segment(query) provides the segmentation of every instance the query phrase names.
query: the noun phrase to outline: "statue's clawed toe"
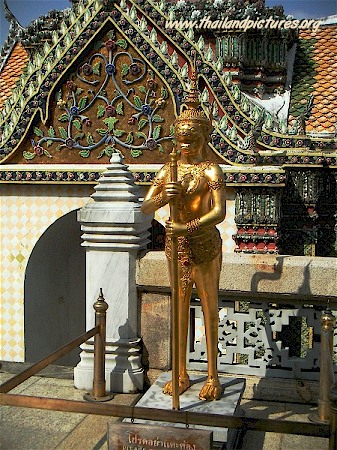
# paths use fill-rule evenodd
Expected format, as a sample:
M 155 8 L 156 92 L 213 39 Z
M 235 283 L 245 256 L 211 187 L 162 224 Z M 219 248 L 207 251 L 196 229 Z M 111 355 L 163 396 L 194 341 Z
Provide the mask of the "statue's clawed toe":
M 222 387 L 220 381 L 217 379 L 212 378 L 214 377 L 209 377 L 201 390 L 199 394 L 199 398 L 202 400 L 210 401 L 214 400 L 218 400 L 221 398 L 222 394 Z
M 190 381 L 188 376 L 184 377 L 179 376 L 178 383 L 178 389 L 179 395 L 186 391 L 189 387 L 190 385 Z M 172 384 L 173 384 L 172 381 L 170 381 L 166 383 L 163 388 L 163 393 L 172 396 L 173 389 Z

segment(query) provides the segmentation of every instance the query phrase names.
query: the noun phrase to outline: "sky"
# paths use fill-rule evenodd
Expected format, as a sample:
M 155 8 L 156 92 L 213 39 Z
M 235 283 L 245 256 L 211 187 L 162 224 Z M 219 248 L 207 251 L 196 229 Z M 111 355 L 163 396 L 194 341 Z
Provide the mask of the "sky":
M 337 14 L 337 0 L 266 0 L 266 6 L 283 5 L 286 13 L 292 15 L 297 19 L 318 18 Z M 44 14 L 54 9 L 61 10 L 71 6 L 71 0 L 7 0 L 9 8 L 16 17 L 21 25 L 25 27 L 33 20 Z M 0 0 L 0 46 L 1 48 L 8 34 L 8 23 L 4 16 L 4 12 L 2 6 L 3 0 Z

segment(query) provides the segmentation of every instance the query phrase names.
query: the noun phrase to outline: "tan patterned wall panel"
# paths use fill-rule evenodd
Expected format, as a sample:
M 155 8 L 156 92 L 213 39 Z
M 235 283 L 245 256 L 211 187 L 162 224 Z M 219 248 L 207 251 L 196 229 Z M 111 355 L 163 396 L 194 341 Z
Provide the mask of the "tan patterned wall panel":
M 10 185 L 2 184 L 1 188 L 0 203 L 1 214 L 0 223 L 0 311 L 0 359 L 8 361 L 24 361 L 25 357 L 24 322 L 24 285 L 26 268 L 31 253 L 42 234 L 58 219 L 66 214 L 83 206 L 89 201 L 89 197 L 93 190 L 93 186 L 83 185 Z M 226 220 L 218 226 L 222 235 L 224 252 L 233 252 L 235 247 L 232 236 L 237 231 L 234 220 L 235 204 L 235 193 L 233 189 L 228 189 L 227 206 L 227 215 Z M 167 206 L 157 212 L 155 218 L 164 225 L 169 216 L 169 211 Z
M 36 243 L 49 226 L 62 216 L 85 205 L 93 191 L 93 186 L 78 185 L 45 185 L 39 186 L 25 185 L 1 185 L 0 206 L 1 214 L 0 227 L 0 328 L 1 332 L 0 359 L 8 361 L 24 361 L 25 356 L 24 329 L 24 288 L 25 272 L 29 257 Z

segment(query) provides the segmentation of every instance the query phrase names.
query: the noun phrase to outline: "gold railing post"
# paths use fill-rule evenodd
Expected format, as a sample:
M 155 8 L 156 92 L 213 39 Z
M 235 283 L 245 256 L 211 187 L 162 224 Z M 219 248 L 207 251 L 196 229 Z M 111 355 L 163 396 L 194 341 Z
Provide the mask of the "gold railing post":
M 330 410 L 330 431 L 329 446 L 329 450 L 335 450 L 337 447 L 337 385 L 335 384 L 331 387 L 330 393 L 330 397 L 329 397 L 331 402 L 330 405 L 331 409 Z
M 88 393 L 84 395 L 84 400 L 91 401 L 104 402 L 112 399 L 114 395 L 107 395 L 106 392 L 105 367 L 105 355 L 106 333 L 106 313 L 108 306 L 103 296 L 102 288 L 101 287 L 99 297 L 93 306 L 95 311 L 95 325 L 100 327 L 94 338 L 94 371 L 93 388 L 92 393 Z
M 331 409 L 329 397 L 331 388 L 334 384 L 333 357 L 333 332 L 336 320 L 331 311 L 327 310 L 322 312 L 321 320 L 322 328 L 321 333 L 320 356 L 320 370 L 319 391 L 318 406 L 317 411 L 309 416 L 310 420 L 317 423 L 324 423 L 328 424 L 330 421 L 330 415 Z
M 171 340 L 172 362 L 172 408 L 176 410 L 180 410 L 179 389 L 179 302 L 178 283 L 179 279 L 178 270 L 178 238 L 172 235 L 171 240 L 172 245 L 171 258 L 171 270 L 172 274 L 171 287 Z M 170 154 L 171 168 L 171 182 L 178 182 L 177 163 L 178 155 L 175 146 Z M 174 223 L 178 222 L 178 210 L 177 197 L 170 204 L 170 220 Z

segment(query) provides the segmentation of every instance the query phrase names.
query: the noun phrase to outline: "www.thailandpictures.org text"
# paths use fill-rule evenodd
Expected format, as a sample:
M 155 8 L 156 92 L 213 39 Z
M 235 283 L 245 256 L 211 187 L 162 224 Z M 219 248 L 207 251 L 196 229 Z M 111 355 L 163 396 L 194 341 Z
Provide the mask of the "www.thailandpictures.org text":
M 256 19 L 254 20 L 247 18 L 240 20 L 233 20 L 228 18 L 217 20 L 211 20 L 210 17 L 206 17 L 199 20 L 167 20 L 165 24 L 165 28 L 168 29 L 176 28 L 181 30 L 185 30 L 191 28 L 200 30 L 204 29 L 213 30 L 236 29 L 246 31 L 250 29 L 307 29 L 311 29 L 317 31 L 321 24 L 321 20 L 309 19 L 301 19 L 303 20 L 293 19 L 289 20 L 285 19 L 274 19 L 270 17 L 267 19 Z

